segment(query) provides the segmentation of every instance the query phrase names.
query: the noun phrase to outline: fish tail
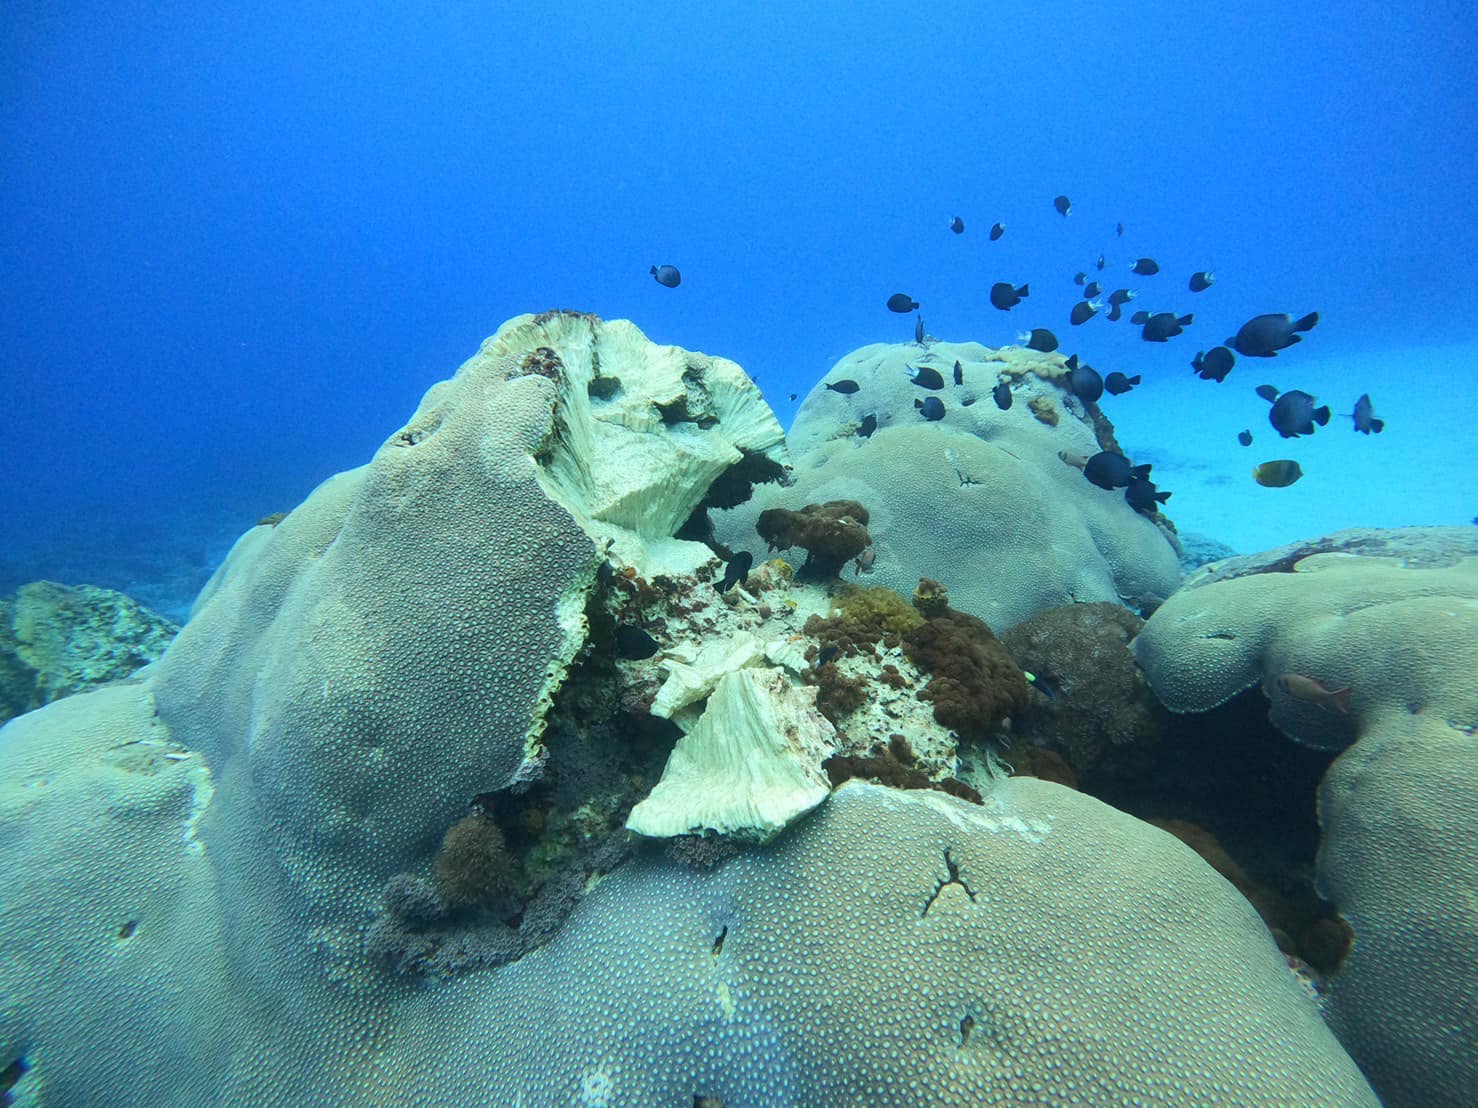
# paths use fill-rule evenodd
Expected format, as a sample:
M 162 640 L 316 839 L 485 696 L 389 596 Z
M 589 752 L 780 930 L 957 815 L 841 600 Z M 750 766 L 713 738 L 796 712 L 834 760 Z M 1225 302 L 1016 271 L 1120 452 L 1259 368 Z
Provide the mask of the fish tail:
M 1331 416 L 1331 411 L 1328 405 L 1324 405 L 1314 411 L 1314 418 L 1319 425 L 1323 426 L 1327 425 Z
M 1333 691 L 1328 694 L 1327 702 L 1341 715 L 1349 715 L 1350 701 L 1352 693 L 1352 687 L 1345 687 L 1338 690 Z
M 1308 314 L 1296 321 L 1293 325 L 1292 331 L 1307 331 L 1313 328 L 1319 320 L 1319 313 L 1316 311 Z

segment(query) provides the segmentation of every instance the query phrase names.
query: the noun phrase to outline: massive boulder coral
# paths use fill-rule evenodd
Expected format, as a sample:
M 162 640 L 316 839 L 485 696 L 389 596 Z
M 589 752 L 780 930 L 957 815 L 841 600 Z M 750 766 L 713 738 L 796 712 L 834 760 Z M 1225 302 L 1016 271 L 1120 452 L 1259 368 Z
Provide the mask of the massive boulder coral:
M 407 1096 L 468 1103 L 647 1105 L 718 1102 L 729 1106 L 830 1103 L 1375 1105 L 1365 1081 L 1320 1020 L 1314 999 L 1288 969 L 1251 908 L 1231 887 L 1172 837 L 1068 789 L 1014 778 L 976 805 L 931 792 L 905 793 L 853 781 L 773 843 L 705 872 L 680 866 L 653 854 L 607 878 L 552 944 L 499 973 L 419 1006 L 390 1075 Z M 497 1051 L 467 1052 L 467 1042 L 500 1044 Z
M 1259 683 L 1270 698 L 1272 722 L 1300 742 L 1336 749 L 1347 746 L 1320 784 L 1319 886 L 1354 929 L 1354 948 L 1328 989 L 1328 1017 L 1388 1104 L 1461 1103 L 1478 1080 L 1478 1034 L 1470 1015 L 1478 1006 L 1478 856 L 1478 748 L 1478 537 L 1471 528 L 1414 528 L 1389 531 L 1350 531 L 1204 567 L 1148 621 L 1134 643 L 1137 656 L 1160 700 L 1176 712 L 1204 711 Z M 1328 689 L 1350 687 L 1349 715 L 1289 694 L 1288 674 L 1315 679 Z
M 651 574 L 688 571 L 712 558 L 707 547 L 675 536 L 710 504 L 732 503 L 751 480 L 779 476 L 786 465 L 782 432 L 751 380 L 732 362 L 650 343 L 630 324 L 562 312 L 511 319 L 452 378 L 437 385 L 366 466 L 331 478 L 284 518 L 244 534 L 197 601 L 190 621 L 146 680 L 149 714 L 85 736 L 126 745 L 152 736 L 204 757 L 215 793 L 200 827 L 228 934 L 219 942 L 238 1002 L 229 1061 L 210 1061 L 223 1100 L 300 1103 L 315 1083 L 304 1075 L 385 1025 L 387 996 L 362 954 L 362 932 L 390 875 L 423 865 L 475 797 L 539 775 L 543 717 L 586 635 L 585 602 L 606 556 Z M 55 1036 L 129 1002 L 107 982 L 49 976 L 54 958 L 7 962 L 3 992 L 29 1001 L 14 1019 L 33 1027 L 33 1009 L 47 1008 Z M 103 1037 L 64 1046 L 44 1035 L 30 1041 L 32 1082 L 62 1082 L 47 1060 L 79 1053 L 88 1059 L 67 1075 L 76 1103 L 118 1103 L 126 1060 Z M 48 867 L 46 839 L 18 831 L 43 811 L 24 803 L 7 843 L 37 850 L 37 858 L 6 852 L 7 865 Z M 85 912 L 63 883 L 51 883 L 19 908 L 36 916 Z M 160 1092 L 150 1103 L 209 1103 L 182 1066 L 177 1090 Z M 57 711 L 26 726 L 61 728 L 56 747 L 84 738 L 70 712 Z M 222 1021 L 218 985 L 197 990 L 206 1025 Z M 8 741 L 0 747 L 7 782 L 23 749 Z M 347 1007 L 330 984 L 370 992 Z
M 717 535 L 727 545 L 760 555 L 764 548 L 753 530 L 762 511 L 833 500 L 857 500 L 870 511 L 868 530 L 876 552 L 874 581 L 907 595 L 922 576 L 947 585 L 955 605 L 1000 631 L 1042 610 L 1073 602 L 1108 601 L 1150 609 L 1174 589 L 1181 575 L 1175 548 L 1164 527 L 1132 510 L 1121 492 L 1101 490 L 1082 477 L 1082 459 L 1113 443 L 1112 430 L 1095 405 L 1085 406 L 1064 389 L 1062 358 L 1017 348 L 992 350 L 978 344 L 937 342 L 929 346 L 872 344 L 844 357 L 807 396 L 787 437 L 794 464 L 793 488 L 761 487 L 749 503 L 715 516 Z M 939 392 L 947 411 L 941 421 L 923 421 L 912 402 L 927 393 L 909 380 L 906 370 L 925 361 L 947 381 Z M 999 380 L 1012 386 L 1015 402 L 1003 412 L 990 395 Z M 826 381 L 855 379 L 859 390 L 847 395 L 825 388 Z M 870 437 L 857 432 L 869 413 L 878 421 Z M 952 365 L 959 360 L 963 385 L 952 384 Z

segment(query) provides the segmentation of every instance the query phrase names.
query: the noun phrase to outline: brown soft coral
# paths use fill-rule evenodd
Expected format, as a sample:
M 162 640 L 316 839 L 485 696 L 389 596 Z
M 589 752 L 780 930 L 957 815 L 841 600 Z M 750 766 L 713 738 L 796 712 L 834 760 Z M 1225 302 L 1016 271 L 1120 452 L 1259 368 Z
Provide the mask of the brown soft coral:
M 966 741 L 986 738 L 1002 718 L 1026 707 L 1027 685 L 1023 674 L 985 623 L 967 614 L 946 608 L 905 636 L 905 648 L 910 660 L 931 675 L 919 698 L 934 701 L 934 717 L 941 726 L 953 729 Z
M 465 817 L 447 831 L 432 867 L 437 888 L 449 903 L 470 904 L 487 902 L 507 889 L 512 875 L 512 865 L 502 831 L 493 821 L 478 811 Z
M 799 511 L 779 508 L 768 509 L 760 513 L 756 530 L 772 551 L 797 546 L 807 551 L 807 558 L 801 570 L 815 577 L 835 577 L 847 561 L 860 555 L 872 542 L 866 528 L 870 513 L 855 500 L 836 500 L 820 504 L 809 504 Z

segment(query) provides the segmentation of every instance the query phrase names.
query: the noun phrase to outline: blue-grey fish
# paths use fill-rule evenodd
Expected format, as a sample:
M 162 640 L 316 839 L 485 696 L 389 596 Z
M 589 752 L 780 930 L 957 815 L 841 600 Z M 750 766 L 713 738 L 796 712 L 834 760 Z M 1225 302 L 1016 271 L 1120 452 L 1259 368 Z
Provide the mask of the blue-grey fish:
M 925 343 L 926 333 L 922 316 L 916 317 L 916 323 L 914 331 L 914 340 L 916 344 L 922 345 Z
M 898 314 L 906 314 L 919 308 L 919 303 L 911 298 L 908 294 L 899 292 L 889 297 L 887 304 L 889 310 Z
M 1368 394 L 1362 394 L 1356 403 L 1352 416 L 1354 428 L 1358 433 L 1369 434 L 1382 432 L 1385 424 L 1382 419 L 1375 417 L 1372 403 Z
M 1204 291 L 1210 287 L 1214 282 L 1214 274 L 1207 271 L 1199 271 L 1191 275 L 1188 286 L 1191 292 L 1199 292 Z
M 1247 429 L 1245 429 L 1237 434 L 1237 439 L 1240 444 L 1245 447 L 1251 445 L 1253 441 L 1252 433 Z
M 1011 408 L 1013 401 L 1013 394 L 1007 381 L 1001 379 L 993 389 L 992 394 L 994 400 L 1000 410 L 1005 411 Z
M 991 228 L 989 234 L 990 241 L 996 241 L 1000 239 L 1005 232 L 1006 226 L 1004 222 L 997 222 Z
M 1071 214 L 1071 203 L 1069 199 L 1066 195 L 1058 195 L 1053 202 L 1054 207 L 1059 214 L 1065 217 Z
M 1092 403 L 1101 398 L 1105 388 L 1105 382 L 1096 370 L 1086 365 L 1076 365 L 1071 368 L 1068 380 L 1069 390 L 1084 403 Z
M 1133 508 L 1142 514 L 1153 516 L 1158 512 L 1159 506 L 1169 500 L 1172 494 L 1167 491 L 1159 491 L 1154 483 L 1146 476 L 1135 475 L 1125 488 L 1125 500 Z
M 952 217 L 949 225 L 951 230 L 957 234 L 963 233 L 965 229 L 965 225 L 963 219 L 957 215 Z
M 1236 335 L 1226 340 L 1225 344 L 1244 356 L 1257 357 L 1273 357 L 1277 352 L 1301 341 L 1300 332 L 1305 332 L 1313 328 L 1319 320 L 1318 312 L 1312 312 L 1296 320 L 1288 313 L 1272 313 L 1257 316 L 1242 325 Z
M 676 288 L 680 284 L 681 278 L 680 272 L 676 266 L 664 265 L 651 265 L 650 273 L 658 283 L 668 288 Z
M 964 382 L 963 375 L 963 369 L 961 361 L 956 359 L 953 368 L 953 383 L 957 386 L 962 386 Z
M 825 383 L 825 388 L 843 395 L 849 395 L 858 392 L 860 387 L 857 381 L 850 379 L 841 379 L 834 382 L 829 382 Z
M 1113 395 L 1121 395 L 1128 392 L 1141 383 L 1142 377 L 1137 374 L 1131 377 L 1119 371 L 1112 371 L 1104 379 L 1104 390 Z
M 876 413 L 870 412 L 865 414 L 859 424 L 857 432 L 859 437 L 870 438 L 877 428 L 878 418 Z
M 1140 258 L 1133 263 L 1130 267 L 1132 272 L 1143 276 L 1154 275 L 1159 272 L 1159 267 L 1156 261 L 1150 258 Z
M 1098 297 L 1102 291 L 1101 282 L 1095 281 L 1084 286 L 1083 299 L 1094 299 Z

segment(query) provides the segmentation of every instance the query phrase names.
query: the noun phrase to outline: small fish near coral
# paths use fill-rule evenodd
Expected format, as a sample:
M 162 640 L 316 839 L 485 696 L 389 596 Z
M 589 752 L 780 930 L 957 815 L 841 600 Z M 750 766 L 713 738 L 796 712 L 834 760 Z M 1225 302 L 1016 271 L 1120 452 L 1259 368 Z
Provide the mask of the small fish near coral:
M 1304 475 L 1299 462 L 1291 459 L 1278 459 L 1259 464 L 1251 471 L 1255 480 L 1261 486 L 1271 488 L 1284 488 L 1292 485 Z M 1250 445 L 1251 434 L 1243 432 L 1246 438 L 1242 445 Z
M 724 593 L 737 584 L 742 584 L 747 581 L 748 574 L 753 564 L 753 554 L 747 551 L 740 551 L 731 558 L 726 565 L 725 571 L 721 580 L 715 583 L 715 587 L 719 593 Z
M 887 301 L 887 307 L 889 311 L 899 314 L 907 314 L 918 309 L 920 305 L 907 294 L 899 292 L 889 297 Z
M 1277 677 L 1275 683 L 1278 690 L 1297 700 L 1314 705 L 1326 711 L 1341 715 L 1348 715 L 1352 688 L 1347 686 L 1336 690 L 1330 690 L 1316 679 L 1293 673 L 1283 673 Z
M 943 389 L 945 382 L 943 377 L 938 371 L 926 366 L 919 367 L 909 366 L 906 370 L 906 374 L 914 384 L 928 390 L 935 391 Z
M 1007 311 L 1016 306 L 1025 298 L 1029 297 L 1029 284 L 1024 284 L 1018 287 L 1014 286 L 1009 282 L 998 282 L 992 285 L 989 294 L 990 304 L 999 310 Z

